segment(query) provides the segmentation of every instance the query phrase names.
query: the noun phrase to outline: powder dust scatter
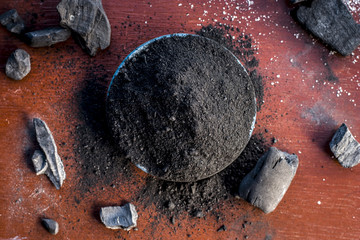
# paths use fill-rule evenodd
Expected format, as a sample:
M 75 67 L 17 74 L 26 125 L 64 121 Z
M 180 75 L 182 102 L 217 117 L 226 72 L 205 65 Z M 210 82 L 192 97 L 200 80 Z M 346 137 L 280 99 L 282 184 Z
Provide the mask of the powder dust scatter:
M 96 69 L 92 68 L 87 69 L 86 77 L 81 90 L 77 95 L 80 108 L 79 111 L 79 119 L 84 123 L 77 125 L 76 130 L 77 142 L 75 147 L 76 159 L 82 170 L 78 172 L 81 179 L 79 183 L 79 187 L 83 193 L 90 191 L 95 186 L 99 184 L 106 186 L 113 184 L 119 172 L 126 175 L 130 169 L 128 161 L 124 161 L 123 155 L 117 148 L 113 147 L 112 140 L 109 138 L 110 134 L 107 127 L 105 108 L 105 102 L 108 86 L 108 75 L 103 65 L 97 65 Z
M 219 23 L 228 22 L 231 27 L 241 26 L 240 32 L 245 33 L 245 31 L 256 33 L 255 35 L 249 35 L 253 40 L 253 46 L 257 47 L 261 44 L 259 39 L 269 38 L 273 35 L 277 35 L 277 29 L 282 31 L 285 29 L 290 32 L 289 26 L 280 24 L 279 25 L 278 18 L 284 11 L 280 6 L 285 4 L 276 3 L 279 5 L 279 10 L 267 10 L 266 6 L 258 1 L 246 0 L 241 1 L 235 0 L 210 0 L 199 3 L 195 3 L 190 0 L 179 0 L 178 7 L 184 8 L 187 10 L 186 17 L 196 18 L 197 26 L 202 26 L 210 22 Z M 269 27 L 269 32 L 258 32 L 258 25 Z M 200 8 L 204 9 L 202 14 L 199 14 L 196 10 Z M 297 33 L 294 37 L 294 39 L 304 34 Z M 287 9 L 285 13 L 287 13 Z
M 360 10 L 360 0 L 345 0 L 344 2 L 348 7 L 351 12 L 359 12 Z

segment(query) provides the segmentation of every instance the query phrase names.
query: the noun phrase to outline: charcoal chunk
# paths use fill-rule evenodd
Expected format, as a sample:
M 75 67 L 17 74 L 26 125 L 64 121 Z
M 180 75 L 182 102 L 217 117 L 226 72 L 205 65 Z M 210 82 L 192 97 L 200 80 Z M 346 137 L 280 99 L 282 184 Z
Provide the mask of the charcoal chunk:
M 21 49 L 18 49 L 12 53 L 8 59 L 6 64 L 6 68 L 5 71 L 7 76 L 15 80 L 20 80 L 22 79 L 30 72 L 31 68 L 30 56 L 25 50 Z
M 26 33 L 24 36 L 25 37 L 25 41 L 32 47 L 45 47 L 50 46 L 57 43 L 65 41 L 71 36 L 71 31 L 65 28 L 59 27 L 50 27 L 52 28 L 48 28 L 41 30 Z
M 295 18 L 307 29 L 313 34 L 341 54 L 345 56 L 349 55 L 357 48 L 360 43 L 360 30 L 358 25 L 345 5 L 341 0 L 314 0 L 311 5 L 311 7 L 305 6 L 299 7 L 296 11 Z
M 110 45 L 111 29 L 109 21 L 103 8 L 101 0 L 63 0 L 58 4 L 57 9 L 61 17 L 61 21 L 60 23 L 62 26 L 70 28 L 74 33 L 75 37 L 79 42 L 82 48 L 84 48 L 91 56 L 95 56 L 99 48 L 103 50 Z
M 293 154 L 293 155 L 280 151 L 276 147 L 271 147 L 268 152 L 261 157 L 255 167 L 242 181 L 239 188 L 239 196 L 255 206 L 260 208 L 266 213 L 270 213 L 275 209 L 282 199 L 290 185 L 296 173 L 299 161 L 297 156 Z
M 25 27 L 25 26 L 24 22 L 15 9 L 12 9 L 0 15 L 0 22 L 3 26 L 7 28 L 7 30 L 11 32 L 16 34 L 20 34 L 24 31 Z
M 100 215 L 101 220 L 106 227 L 112 229 L 122 229 L 128 231 L 137 226 L 137 222 L 138 216 L 134 205 L 130 203 L 128 203 L 123 206 L 119 206 L 105 207 L 101 208 Z
M 54 235 L 56 235 L 59 231 L 59 225 L 56 221 L 51 219 L 43 218 L 42 220 L 42 224 L 46 229 L 48 232 Z
M 205 216 L 203 212 L 200 210 L 195 210 L 192 214 L 193 217 L 199 218 L 203 218 Z
M 63 164 L 59 155 L 58 154 L 56 145 L 53 137 L 51 132 L 45 122 L 38 118 L 34 118 L 33 121 L 36 133 L 36 137 L 39 144 L 45 156 L 48 167 L 45 171 L 45 173 L 58 190 L 62 186 L 64 179 L 65 181 L 66 176 Z M 35 152 L 36 155 L 40 153 Z M 37 168 L 34 163 L 35 169 Z
M 177 207 L 176 206 L 172 201 L 168 201 L 166 205 L 166 206 L 169 210 L 173 210 Z
M 225 225 L 221 225 L 223 226 L 219 226 L 221 227 L 217 229 L 217 232 L 220 232 L 228 230 L 227 229 Z
M 355 139 L 346 125 L 346 124 L 343 123 L 336 132 L 333 137 L 331 142 L 330 143 L 330 148 L 334 155 L 342 166 L 346 168 L 350 168 L 356 166 L 360 161 L 360 145 Z

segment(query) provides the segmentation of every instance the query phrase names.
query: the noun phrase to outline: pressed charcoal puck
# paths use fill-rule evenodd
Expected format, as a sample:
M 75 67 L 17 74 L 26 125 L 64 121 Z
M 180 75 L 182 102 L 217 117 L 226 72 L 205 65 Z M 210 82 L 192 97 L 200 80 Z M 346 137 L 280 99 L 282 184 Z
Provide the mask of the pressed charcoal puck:
M 166 180 L 180 182 L 192 182 L 212 176 L 227 167 L 238 157 L 249 141 L 254 126 L 256 115 L 256 104 L 254 87 L 246 71 L 237 58 L 226 48 L 214 41 L 201 36 L 186 34 L 174 34 L 160 37 L 150 41 L 139 47 L 124 60 L 115 74 L 109 88 L 106 105 L 107 118 L 110 130 L 115 143 L 137 167 L 152 175 Z

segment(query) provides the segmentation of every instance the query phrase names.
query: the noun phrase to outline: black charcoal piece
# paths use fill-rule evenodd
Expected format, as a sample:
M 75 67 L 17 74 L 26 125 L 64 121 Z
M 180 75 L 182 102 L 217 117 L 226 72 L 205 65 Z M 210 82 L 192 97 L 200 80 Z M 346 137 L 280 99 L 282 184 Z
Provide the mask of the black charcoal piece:
M 91 56 L 95 56 L 99 48 L 103 50 L 110 45 L 111 29 L 109 21 L 103 8 L 101 0 L 63 0 L 58 4 L 57 8 L 61 18 L 60 24 L 65 27 L 69 28 L 75 33 L 75 37 L 79 42 L 82 48 L 84 48 Z
M 59 231 L 59 225 L 56 221 L 51 219 L 43 218 L 42 220 L 42 224 L 46 229 L 48 232 L 54 235 L 56 235 Z
M 174 225 L 176 221 L 175 220 L 174 216 L 171 216 L 170 221 L 170 223 Z
M 332 139 L 330 143 L 330 148 L 334 155 L 342 166 L 346 168 L 350 168 L 356 166 L 360 161 L 360 145 L 353 136 L 347 126 L 343 123 L 336 132 Z
M 276 147 L 271 147 L 268 152 L 261 157 L 255 167 L 242 181 L 239 188 L 239 196 L 255 206 L 260 208 L 266 213 L 270 213 L 275 209 L 282 199 L 290 185 L 292 180 L 295 176 L 299 161 L 297 156 L 293 154 L 293 155 L 280 151 Z
M 33 155 L 32 157 L 32 161 L 37 175 L 45 174 L 48 169 L 48 163 L 47 163 L 45 154 L 41 151 L 40 150 L 36 150 Z
M 25 27 L 24 22 L 15 9 L 12 9 L 0 15 L 0 22 L 3 26 L 7 28 L 7 30 L 11 32 L 16 34 L 20 34 L 24 31 Z
M 157 39 L 144 46 L 125 60 L 114 79 L 109 90 L 107 100 L 107 112 L 108 120 L 113 137 L 118 146 L 126 152 L 129 159 L 144 171 L 162 179 L 180 182 L 192 182 L 212 176 L 225 168 L 238 157 L 249 141 L 256 115 L 256 108 L 254 87 L 246 71 L 235 56 L 221 45 L 214 41 L 206 38 L 194 35 L 183 35 L 176 34 Z
M 101 208 L 100 213 L 100 218 L 103 223 L 107 228 L 114 229 L 122 229 L 128 231 L 137 226 L 137 222 L 138 216 L 134 205 L 130 203 L 128 203 L 123 206 L 119 206 L 105 207 Z
M 39 144 L 42 150 L 45 155 L 47 164 L 48 164 L 48 168 L 46 174 L 58 190 L 61 187 L 66 176 L 63 164 L 59 155 L 58 154 L 56 145 L 53 137 L 51 132 L 45 122 L 38 118 L 34 118 L 33 121 L 36 133 L 36 137 Z
M 351 54 L 356 49 L 360 43 L 360 31 L 359 26 L 355 21 L 344 3 L 340 0 L 313 0 L 310 7 L 306 6 L 302 6 L 297 9 L 295 17 L 304 27 L 317 37 L 344 56 Z
M 71 31 L 65 28 L 59 27 L 50 27 L 52 28 L 48 28 L 41 30 L 26 33 L 24 36 L 25 37 L 25 41 L 32 47 L 45 47 L 50 46 L 57 43 L 65 41 L 71 36 Z
M 220 232 L 228 230 L 227 229 L 225 225 L 221 225 L 223 226 L 219 226 L 221 227 L 217 229 L 217 232 Z
M 17 50 L 13 52 L 10 56 L 7 61 L 5 70 L 8 77 L 13 79 L 16 80 L 20 80 L 24 78 L 30 71 L 31 69 L 31 65 L 30 56 L 25 50 L 21 49 L 17 49 Z

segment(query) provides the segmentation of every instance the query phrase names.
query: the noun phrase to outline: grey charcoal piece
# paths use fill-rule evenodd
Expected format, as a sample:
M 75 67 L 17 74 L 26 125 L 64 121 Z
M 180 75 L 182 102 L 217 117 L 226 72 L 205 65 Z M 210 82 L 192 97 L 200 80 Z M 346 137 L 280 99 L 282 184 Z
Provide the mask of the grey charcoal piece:
M 91 56 L 95 56 L 99 48 L 103 50 L 110 45 L 111 29 L 109 21 L 103 8 L 101 0 L 63 0 L 58 4 L 57 9 L 61 18 L 60 24 L 65 27 L 69 28 L 76 33 L 75 36 L 76 40 L 80 43 L 81 47 L 85 49 Z
M 59 231 L 59 225 L 56 221 L 51 219 L 43 218 L 42 221 L 43 226 L 45 227 L 48 232 L 54 235 L 56 235 Z
M 268 152 L 263 155 L 258 161 L 254 169 L 248 174 L 245 177 L 242 181 L 239 188 L 239 196 L 255 206 L 260 208 L 266 213 L 273 212 L 282 199 L 289 187 L 296 173 L 299 162 L 298 158 L 296 155 L 283 152 L 274 147 L 271 147 Z
M 33 121 L 36 133 L 36 137 L 39 144 L 42 150 L 45 155 L 48 165 L 48 169 L 46 172 L 46 174 L 50 179 L 57 189 L 60 189 L 66 176 L 63 164 L 59 155 L 58 154 L 56 145 L 53 137 L 51 132 L 45 122 L 38 118 L 34 118 Z
M 41 30 L 26 33 L 24 36 L 27 43 L 32 47 L 45 47 L 50 46 L 57 43 L 66 41 L 71 35 L 71 31 L 68 29 L 61 27 L 50 27 L 52 28 L 48 28 Z
M 45 174 L 48 169 L 48 163 L 47 163 L 45 154 L 41 151 L 40 150 L 36 150 L 33 155 L 32 157 L 32 161 L 37 175 L 40 175 Z
M 193 212 L 193 216 L 197 218 L 203 218 L 205 216 L 203 212 L 200 210 L 196 210 Z
M 101 208 L 100 215 L 101 220 L 106 227 L 112 229 L 122 229 L 128 231 L 137 226 L 137 222 L 138 216 L 134 205 L 130 203 L 128 203 L 123 206 L 117 206 L 105 207 Z
M 15 80 L 20 80 L 24 78 L 30 71 L 31 69 L 31 65 L 30 56 L 25 50 L 21 49 L 16 49 L 10 56 L 7 61 L 5 69 L 6 75 L 10 78 L 14 79 Z
M 333 137 L 331 142 L 330 143 L 330 148 L 334 155 L 338 160 L 341 165 L 346 168 L 350 168 L 356 166 L 360 161 L 360 145 L 353 136 L 347 126 L 343 123 L 336 132 Z
M 345 56 L 349 55 L 357 48 L 360 43 L 360 31 L 359 26 L 355 21 L 344 3 L 340 0 L 313 0 L 310 7 L 304 6 L 299 7 L 296 12 L 296 18 L 301 24 L 313 34 L 341 54 Z
M 0 15 L 0 22 L 3 26 L 7 28 L 7 30 L 11 32 L 16 34 L 20 34 L 24 31 L 25 27 L 25 26 L 24 22 L 15 9 L 12 9 Z
M 173 210 L 177 207 L 176 206 L 173 202 L 169 201 L 167 205 L 167 207 L 169 210 Z

